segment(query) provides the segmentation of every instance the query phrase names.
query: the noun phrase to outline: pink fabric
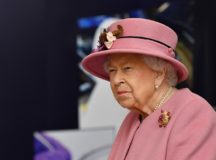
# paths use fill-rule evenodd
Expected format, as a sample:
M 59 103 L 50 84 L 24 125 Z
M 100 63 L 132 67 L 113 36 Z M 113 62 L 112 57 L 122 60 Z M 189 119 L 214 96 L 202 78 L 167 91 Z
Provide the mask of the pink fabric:
M 124 31 L 123 32 L 123 36 L 139 36 L 146 37 L 161 41 L 170 46 L 174 49 L 176 46 L 178 38 L 176 33 L 170 28 L 167 26 L 163 24 L 152 20 L 137 18 L 129 18 L 125 20 L 121 20 L 112 24 L 108 29 L 109 31 L 113 31 L 117 29 L 117 25 L 119 25 L 123 26 Z M 126 43 L 129 45 L 130 45 L 130 43 Z M 126 46 L 124 45 L 124 47 L 128 47 Z
M 188 89 L 181 89 L 176 92 L 162 107 L 150 115 L 141 122 L 139 120 L 139 115 L 134 112 L 130 112 L 122 123 L 112 148 L 112 150 L 109 156 L 109 160 L 216 160 L 216 114 L 212 107 L 201 97 L 193 93 Z M 161 109 L 171 112 L 171 119 L 165 128 L 159 128 L 158 119 L 161 114 Z

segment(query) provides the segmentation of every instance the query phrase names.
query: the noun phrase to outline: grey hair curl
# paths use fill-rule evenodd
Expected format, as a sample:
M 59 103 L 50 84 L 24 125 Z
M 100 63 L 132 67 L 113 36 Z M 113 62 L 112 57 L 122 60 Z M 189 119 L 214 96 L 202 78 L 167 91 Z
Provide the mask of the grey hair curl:
M 160 71 L 164 68 L 166 68 L 166 72 L 165 79 L 170 86 L 176 86 L 178 80 L 177 73 L 173 66 L 168 62 L 167 61 L 157 57 L 149 56 L 144 56 L 144 61 L 151 69 L 156 71 Z

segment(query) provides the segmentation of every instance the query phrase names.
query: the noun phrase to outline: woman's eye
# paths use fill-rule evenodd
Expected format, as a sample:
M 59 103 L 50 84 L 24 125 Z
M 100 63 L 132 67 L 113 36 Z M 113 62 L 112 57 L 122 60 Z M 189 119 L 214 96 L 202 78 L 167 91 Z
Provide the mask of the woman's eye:
M 109 73 L 114 72 L 116 70 L 114 69 L 109 69 L 109 71 L 108 69 Z
M 122 68 L 127 71 L 131 69 L 131 67 L 129 66 L 125 66 L 127 67 Z

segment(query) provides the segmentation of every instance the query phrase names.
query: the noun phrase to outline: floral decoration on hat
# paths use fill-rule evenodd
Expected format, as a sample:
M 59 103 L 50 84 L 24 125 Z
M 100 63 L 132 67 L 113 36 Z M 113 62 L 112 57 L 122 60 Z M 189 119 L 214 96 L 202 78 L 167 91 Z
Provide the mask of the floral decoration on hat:
M 98 48 L 99 50 L 103 50 L 105 46 L 106 49 L 110 49 L 112 47 L 113 43 L 118 37 L 122 36 L 123 32 L 123 27 L 121 25 L 117 25 L 117 30 L 111 31 L 113 32 L 107 31 L 105 28 L 104 31 L 100 34 L 99 39 L 99 44 Z
M 158 120 L 159 126 L 160 127 L 166 127 L 169 122 L 171 118 L 170 112 L 162 110 L 161 109 L 161 114 Z

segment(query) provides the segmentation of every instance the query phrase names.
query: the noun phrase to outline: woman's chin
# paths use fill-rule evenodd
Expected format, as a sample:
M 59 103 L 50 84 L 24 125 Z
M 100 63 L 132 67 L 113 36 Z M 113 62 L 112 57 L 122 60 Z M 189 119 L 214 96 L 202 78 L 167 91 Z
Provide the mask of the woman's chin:
M 119 102 L 120 105 L 124 108 L 131 110 L 133 110 L 134 107 L 132 107 L 133 105 L 133 103 L 127 102 Z
M 136 112 L 140 114 L 144 114 L 141 110 L 136 107 L 135 108 L 133 103 L 123 103 L 125 104 L 121 103 L 120 105 L 124 108 L 129 110 L 132 111 Z
M 128 97 L 119 97 L 117 98 L 116 99 L 120 105 L 124 108 L 129 108 L 127 109 L 131 108 L 132 105 L 133 107 L 134 103 L 133 99 L 132 99 Z

